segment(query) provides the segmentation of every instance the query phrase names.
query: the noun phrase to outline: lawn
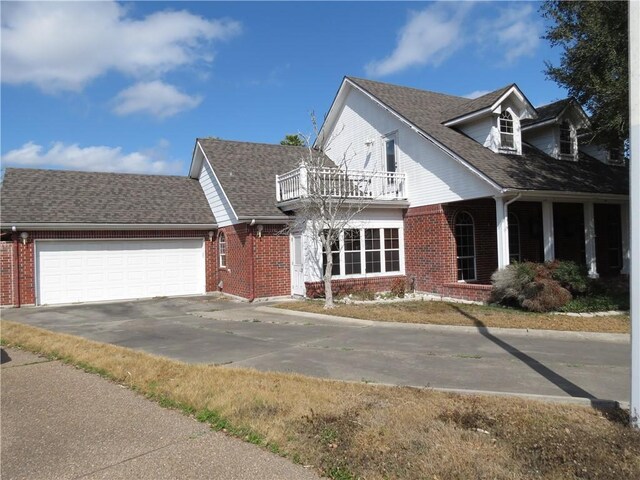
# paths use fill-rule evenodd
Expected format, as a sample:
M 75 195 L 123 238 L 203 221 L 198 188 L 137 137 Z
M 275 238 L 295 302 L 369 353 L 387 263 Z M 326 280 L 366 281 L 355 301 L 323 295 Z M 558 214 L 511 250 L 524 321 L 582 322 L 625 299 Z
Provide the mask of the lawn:
M 630 320 L 628 315 L 585 317 L 531 313 L 508 308 L 437 301 L 412 301 L 385 303 L 347 304 L 337 304 L 334 309 L 325 310 L 323 300 L 309 300 L 305 301 L 280 303 L 276 307 L 292 310 L 333 315 L 361 319 L 383 321 L 443 325 L 476 326 L 510 328 L 617 333 L 630 333 Z
M 528 400 L 485 396 L 466 396 L 426 390 L 331 381 L 290 374 L 268 373 L 245 369 L 206 365 L 191 365 L 115 346 L 8 322 L 1 322 L 2 344 L 38 352 L 101 375 L 135 390 L 167 407 L 177 408 L 214 428 L 239 437 L 303 464 L 311 465 L 321 473 L 335 479 L 365 478 L 370 479 L 607 479 L 640 478 L 640 432 L 629 428 L 623 411 L 604 412 L 574 405 L 550 404 Z

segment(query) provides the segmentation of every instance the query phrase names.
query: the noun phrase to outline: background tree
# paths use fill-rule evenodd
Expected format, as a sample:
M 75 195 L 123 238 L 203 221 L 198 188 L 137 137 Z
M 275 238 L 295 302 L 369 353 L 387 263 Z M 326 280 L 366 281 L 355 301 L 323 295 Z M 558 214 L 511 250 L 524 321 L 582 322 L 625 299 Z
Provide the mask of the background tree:
M 282 145 L 295 146 L 303 146 L 305 145 L 305 141 L 300 134 L 287 134 L 284 139 L 280 141 L 281 146 Z
M 593 142 L 617 148 L 628 141 L 629 133 L 629 96 L 628 57 L 628 1 L 580 1 L 572 2 L 555 0 L 545 2 L 541 8 L 543 16 L 553 22 L 546 30 L 545 39 L 549 40 L 552 46 L 561 46 L 564 50 L 558 67 L 546 62 L 546 75 L 564 88 L 586 108 L 591 116 Z

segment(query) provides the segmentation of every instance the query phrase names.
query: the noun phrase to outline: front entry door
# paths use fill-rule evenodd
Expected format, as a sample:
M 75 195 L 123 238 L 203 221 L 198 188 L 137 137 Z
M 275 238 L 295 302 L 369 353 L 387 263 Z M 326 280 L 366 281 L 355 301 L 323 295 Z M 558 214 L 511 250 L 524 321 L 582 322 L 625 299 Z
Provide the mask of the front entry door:
M 293 234 L 290 238 L 291 246 L 290 244 L 291 260 L 291 273 L 292 295 L 305 296 L 304 271 L 304 263 L 303 254 L 302 235 L 300 234 Z

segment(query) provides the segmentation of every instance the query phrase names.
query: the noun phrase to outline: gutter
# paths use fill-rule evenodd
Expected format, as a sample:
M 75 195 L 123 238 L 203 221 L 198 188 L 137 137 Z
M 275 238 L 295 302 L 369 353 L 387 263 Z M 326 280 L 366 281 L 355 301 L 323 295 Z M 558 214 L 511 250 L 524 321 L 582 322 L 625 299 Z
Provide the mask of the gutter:
M 218 228 L 217 223 L 201 224 L 133 224 L 111 223 L 11 223 L 11 227 L 15 227 L 16 229 L 36 231 L 69 230 L 209 230 Z M 0 229 L 10 229 L 9 225 L 1 224 Z
M 576 199 L 593 200 L 621 202 L 629 201 L 629 194 L 623 194 L 595 193 L 578 192 L 556 191 L 534 190 L 525 190 L 509 188 L 501 190 L 500 194 L 517 194 L 534 199 L 538 199 L 540 198 L 552 201 L 562 199 L 569 201 Z M 527 201 L 527 197 L 522 201 Z
M 241 222 L 245 222 L 253 224 L 257 223 L 266 224 L 285 224 L 290 222 L 293 218 L 286 216 L 241 216 L 237 218 Z

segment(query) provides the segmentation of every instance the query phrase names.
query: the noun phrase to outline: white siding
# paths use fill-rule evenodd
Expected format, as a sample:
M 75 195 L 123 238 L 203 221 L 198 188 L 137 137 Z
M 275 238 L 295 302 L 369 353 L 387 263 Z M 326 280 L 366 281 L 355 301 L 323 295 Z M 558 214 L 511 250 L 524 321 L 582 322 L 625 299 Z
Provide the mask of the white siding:
M 232 208 L 223 192 L 222 188 L 216 178 L 212 168 L 206 158 L 204 158 L 199 178 L 199 181 L 216 220 L 217 226 L 222 227 L 237 223 L 237 219 Z
M 400 121 L 397 117 L 382 108 L 359 91 L 351 88 L 332 130 L 328 135 L 326 153 L 335 163 L 340 163 L 343 158 L 349 162 L 350 169 L 384 170 L 383 158 L 383 138 L 390 133 L 396 133 L 398 171 L 407 174 L 409 198 L 412 207 L 488 196 L 496 193 L 490 184 L 462 165 Z
M 558 149 L 555 130 L 558 128 L 554 125 L 547 127 L 542 127 L 523 132 L 524 141 L 529 143 L 540 150 L 556 158 L 558 157 Z
M 607 149 L 599 145 L 586 144 L 579 146 L 579 150 L 599 160 L 604 163 L 609 163 L 609 154 Z
M 496 124 L 495 116 L 490 115 L 459 126 L 458 128 L 467 135 L 479 143 L 485 145 L 491 134 L 491 130 Z

